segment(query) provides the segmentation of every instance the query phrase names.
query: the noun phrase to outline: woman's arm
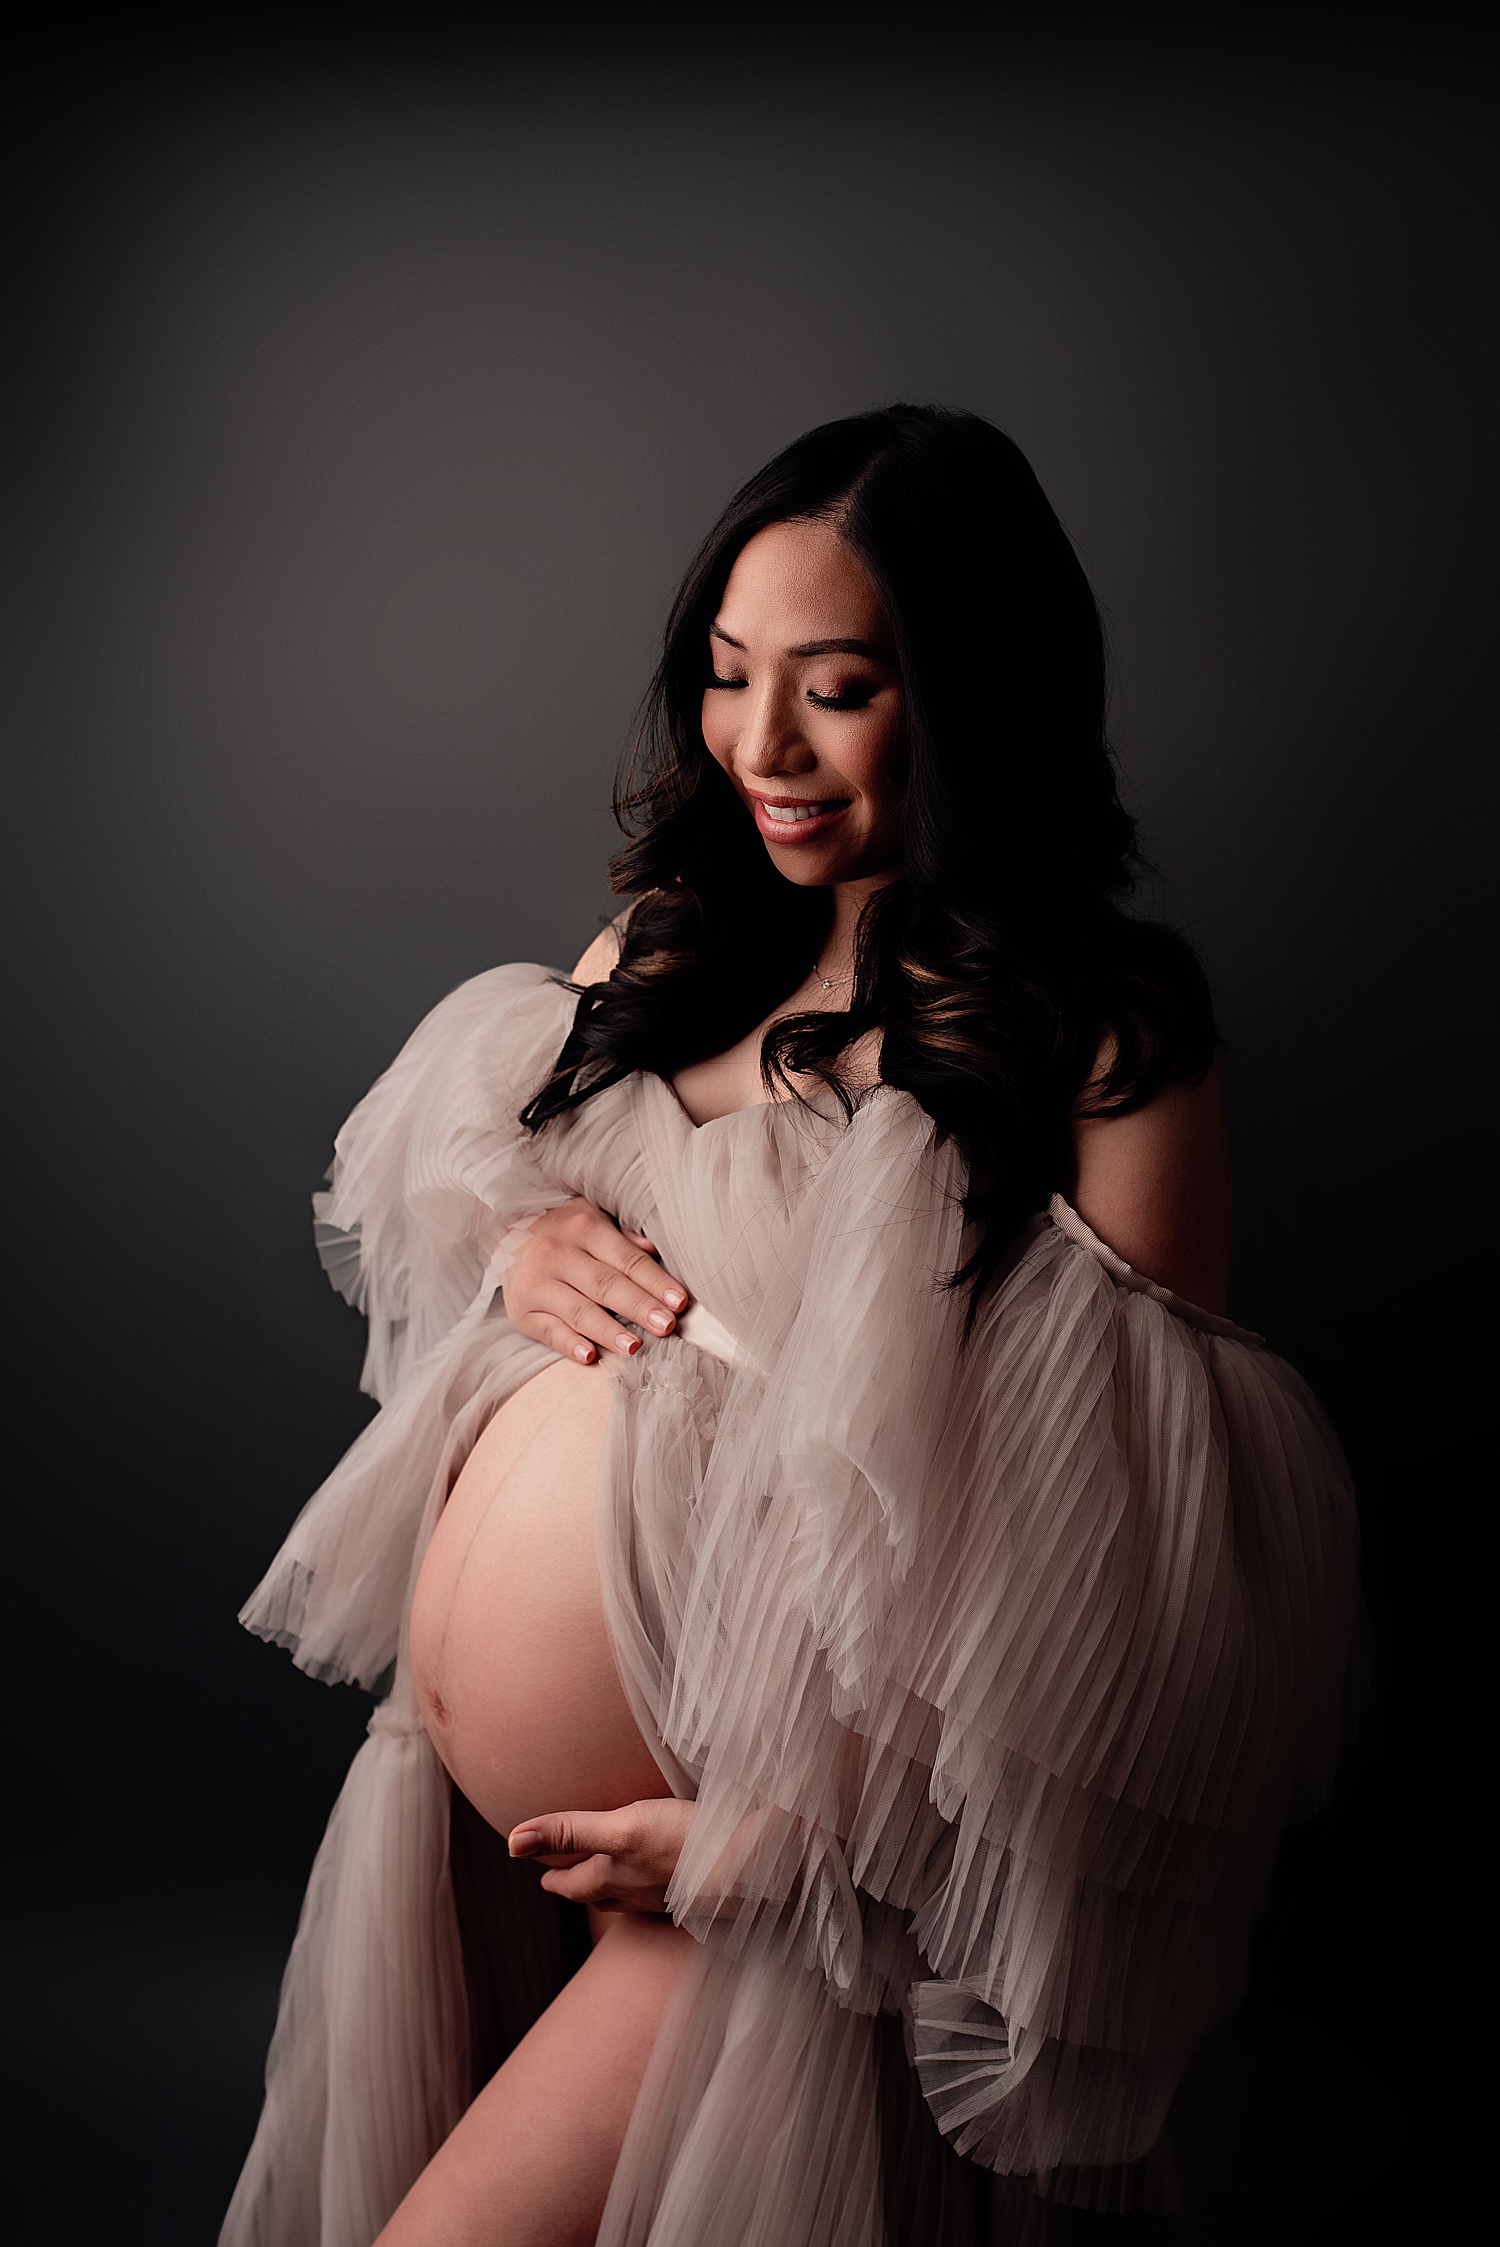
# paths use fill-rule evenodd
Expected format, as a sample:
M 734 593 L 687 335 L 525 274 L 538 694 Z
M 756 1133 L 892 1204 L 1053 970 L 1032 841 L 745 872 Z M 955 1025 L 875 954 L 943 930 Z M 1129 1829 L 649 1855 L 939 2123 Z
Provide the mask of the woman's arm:
M 1074 1126 L 1075 1179 L 1071 1199 L 1080 1216 L 1106 1245 L 1143 1275 L 1206 1310 L 1220 1315 L 1226 1310 L 1231 1228 L 1231 1178 L 1221 1083 L 1217 1063 L 1200 1084 L 1171 1084 L 1143 1109 L 1117 1119 L 1076 1119 Z

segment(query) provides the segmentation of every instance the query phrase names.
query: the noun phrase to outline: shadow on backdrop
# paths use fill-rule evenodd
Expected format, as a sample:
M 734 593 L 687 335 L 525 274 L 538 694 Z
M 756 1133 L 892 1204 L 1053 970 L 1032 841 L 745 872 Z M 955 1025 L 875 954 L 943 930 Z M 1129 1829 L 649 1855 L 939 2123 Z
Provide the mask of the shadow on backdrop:
M 307 1867 L 367 1707 L 310 1683 L 233 1621 L 295 1511 L 361 1424 L 359 1326 L 318 1274 L 307 1207 L 339 1122 L 427 1007 L 466 975 L 511 957 L 571 964 L 606 909 L 607 783 L 685 557 L 731 487 L 804 426 L 902 395 L 977 409 L 1019 440 L 1080 547 L 1114 634 L 1116 741 L 1169 914 L 1204 950 L 1221 1002 L 1240 1202 L 1235 1307 L 1319 1387 L 1356 1462 L 1384 1693 L 1380 1749 L 1332 1818 L 1288 1846 L 1245 2014 L 1198 2064 L 1181 2104 L 1185 2173 L 1205 2240 L 1368 2238 L 1400 2202 L 1416 2051 L 1430 2051 L 1444 1873 L 1424 1873 L 1461 1672 L 1478 1382 L 1476 911 L 1491 846 L 1480 803 L 1493 696 L 1484 572 L 1494 534 L 1487 336 L 1473 277 L 1489 221 L 1471 57 L 1428 46 L 1328 53 L 1285 38 L 816 43 L 768 57 L 721 24 L 713 49 L 504 54 L 69 74 L 38 82 L 23 193 L 16 724 L 10 1243 L 24 1319 L 19 1562 L 6 1635 L 27 1816 L 8 1925 L 18 1952 L 16 2241 L 210 2242 L 254 2123 L 265 2040 Z

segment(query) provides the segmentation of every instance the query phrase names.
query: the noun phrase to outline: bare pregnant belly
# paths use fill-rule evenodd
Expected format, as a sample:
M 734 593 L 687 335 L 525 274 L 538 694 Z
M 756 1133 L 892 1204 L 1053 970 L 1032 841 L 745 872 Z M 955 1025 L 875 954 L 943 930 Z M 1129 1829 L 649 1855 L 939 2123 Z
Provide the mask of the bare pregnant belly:
M 492 1825 L 504 1833 L 523 1818 L 554 1810 L 605 1809 L 670 1792 L 633 1721 L 614 1663 L 602 1610 L 595 1532 L 597 1468 L 615 1386 L 607 1372 L 560 1361 L 529 1381 L 492 1420 L 454 1484 L 421 1569 L 412 1612 L 411 1651 L 418 1700 L 428 1732 L 456 1783 Z

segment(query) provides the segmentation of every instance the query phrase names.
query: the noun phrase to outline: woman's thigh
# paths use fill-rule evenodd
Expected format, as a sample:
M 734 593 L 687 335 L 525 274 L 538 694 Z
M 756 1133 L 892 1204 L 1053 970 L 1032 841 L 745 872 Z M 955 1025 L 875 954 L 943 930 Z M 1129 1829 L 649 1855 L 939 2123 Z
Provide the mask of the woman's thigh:
M 375 2247 L 589 2247 L 595 2236 L 634 2101 L 672 1988 L 692 1948 L 692 1939 L 666 1919 L 614 1914 L 584 1964 L 487 2084 L 381 2233 Z

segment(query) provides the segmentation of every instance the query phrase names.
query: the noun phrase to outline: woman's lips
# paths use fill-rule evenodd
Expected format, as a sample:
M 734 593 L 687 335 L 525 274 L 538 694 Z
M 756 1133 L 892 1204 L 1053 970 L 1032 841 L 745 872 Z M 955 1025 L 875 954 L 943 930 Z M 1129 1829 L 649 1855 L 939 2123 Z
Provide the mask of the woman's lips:
M 753 795 L 755 822 L 763 838 L 778 846 L 799 845 L 825 832 L 850 809 L 852 799 L 834 798 L 813 800 L 790 797 L 769 798 Z

